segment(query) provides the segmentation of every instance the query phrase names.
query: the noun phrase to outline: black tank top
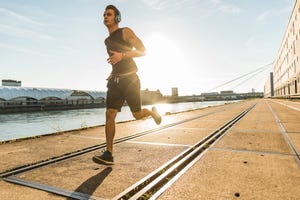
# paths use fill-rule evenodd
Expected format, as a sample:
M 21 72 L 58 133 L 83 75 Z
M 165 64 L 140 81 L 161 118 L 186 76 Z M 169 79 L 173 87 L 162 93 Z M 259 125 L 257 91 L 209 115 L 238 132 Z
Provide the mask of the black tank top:
M 110 34 L 105 40 L 106 49 L 108 54 L 111 55 L 110 50 L 125 53 L 132 50 L 133 49 L 132 45 L 131 45 L 123 39 L 123 35 L 122 32 L 123 28 L 120 28 Z M 112 66 L 112 71 L 111 73 L 115 75 L 119 75 L 135 71 L 136 72 L 137 71 L 137 67 L 135 61 L 131 58 L 124 58 L 119 62 Z

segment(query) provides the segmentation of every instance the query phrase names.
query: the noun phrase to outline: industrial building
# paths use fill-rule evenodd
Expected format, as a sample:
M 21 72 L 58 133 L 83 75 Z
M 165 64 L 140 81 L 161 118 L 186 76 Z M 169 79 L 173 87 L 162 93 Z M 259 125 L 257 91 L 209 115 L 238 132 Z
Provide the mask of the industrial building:
M 106 92 L 90 91 L 84 91 L 65 89 L 36 88 L 28 87 L 18 87 L 0 86 L 0 113 L 26 112 L 31 111 L 57 110 L 70 109 L 89 108 L 100 107 L 105 105 Z
M 273 83 L 270 83 L 268 79 L 265 86 L 265 97 L 271 97 L 272 88 L 271 87 L 273 84 L 274 88 L 274 98 L 300 98 L 300 66 L 299 62 L 300 58 L 300 0 L 296 0 L 294 6 L 293 10 L 291 15 L 280 47 L 277 55 L 274 62 L 273 71 Z

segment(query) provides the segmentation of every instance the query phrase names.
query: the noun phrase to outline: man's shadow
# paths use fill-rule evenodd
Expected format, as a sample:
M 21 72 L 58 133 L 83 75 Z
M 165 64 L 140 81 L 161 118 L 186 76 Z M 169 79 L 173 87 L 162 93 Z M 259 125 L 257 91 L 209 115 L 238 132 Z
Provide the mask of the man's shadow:
M 78 187 L 76 188 L 72 194 L 72 196 L 78 196 L 87 197 L 92 196 L 92 195 L 95 191 L 102 183 L 107 176 L 111 173 L 112 169 L 112 167 L 108 167 L 104 169 L 104 170 L 88 179 L 84 182 Z M 70 197 L 66 199 L 68 200 L 79 199 Z

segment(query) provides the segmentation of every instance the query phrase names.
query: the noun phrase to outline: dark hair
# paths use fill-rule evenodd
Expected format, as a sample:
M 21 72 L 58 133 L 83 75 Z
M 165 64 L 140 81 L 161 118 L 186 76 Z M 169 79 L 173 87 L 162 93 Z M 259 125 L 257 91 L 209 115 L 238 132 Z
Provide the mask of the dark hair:
M 114 10 L 115 14 L 115 16 L 120 15 L 120 11 L 113 5 L 107 5 L 105 9 L 106 10 L 110 9 Z

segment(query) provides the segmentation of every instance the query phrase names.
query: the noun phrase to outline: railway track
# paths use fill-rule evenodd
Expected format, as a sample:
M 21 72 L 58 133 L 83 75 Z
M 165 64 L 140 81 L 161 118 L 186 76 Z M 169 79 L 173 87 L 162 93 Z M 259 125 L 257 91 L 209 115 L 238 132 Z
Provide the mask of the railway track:
M 190 164 L 196 159 L 200 156 L 214 143 L 219 139 L 233 126 L 253 108 L 257 104 L 254 104 L 225 124 L 218 129 L 213 132 L 193 146 L 189 148 L 173 159 L 139 182 L 126 190 L 126 191 L 113 199 L 122 200 L 129 199 L 131 200 L 136 199 L 140 200 L 147 199 L 155 199 L 167 189 L 171 182 L 174 182 L 173 178 L 177 179 L 182 172 L 186 171 Z
M 8 170 L 3 172 L 0 172 L 0 178 L 4 178 L 9 176 L 14 175 L 32 170 L 41 167 L 55 163 L 68 160 L 69 159 L 75 157 L 94 151 L 101 149 L 106 147 L 106 143 L 102 143 L 102 144 L 92 146 L 78 150 L 74 152 L 67 153 L 62 155 L 50 158 L 33 163 L 28 164 L 14 168 Z M 173 123 L 162 126 L 157 128 L 142 132 L 132 135 L 120 138 L 115 140 L 114 143 L 115 144 L 121 143 L 133 139 L 152 133 L 160 131 L 174 126 L 188 122 L 205 117 L 211 115 L 224 111 L 226 110 L 224 109 L 223 109 L 211 112 L 191 118 Z
M 182 174 L 208 150 L 212 144 L 213 144 L 218 140 L 232 127 L 242 118 L 255 107 L 256 103 L 246 109 L 217 129 L 193 146 L 189 148 L 160 167 L 141 180 L 125 190 L 125 191 L 113 198 L 121 200 L 128 199 L 155 199 L 173 182 Z M 75 199 L 103 199 L 72 191 L 68 191 L 63 189 L 44 185 L 24 180 L 15 176 L 16 175 L 27 172 L 34 169 L 59 162 L 63 162 L 67 160 L 105 147 L 105 143 L 93 146 L 70 153 L 33 164 L 15 168 L 0 174 L 1 178 L 6 181 L 46 191 Z M 115 140 L 115 143 L 120 143 L 152 133 L 194 120 L 225 111 L 225 109 L 223 109 L 184 120 L 147 131 Z

